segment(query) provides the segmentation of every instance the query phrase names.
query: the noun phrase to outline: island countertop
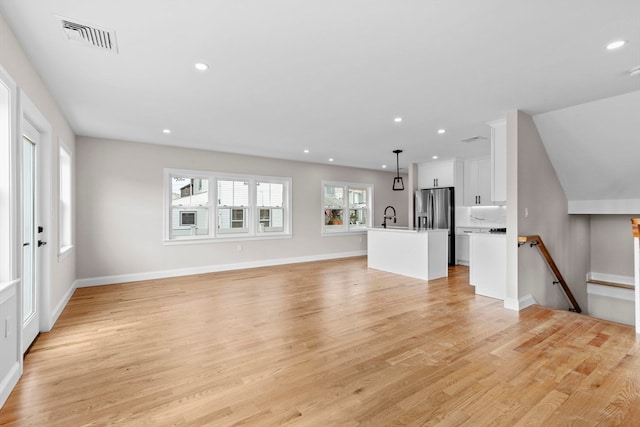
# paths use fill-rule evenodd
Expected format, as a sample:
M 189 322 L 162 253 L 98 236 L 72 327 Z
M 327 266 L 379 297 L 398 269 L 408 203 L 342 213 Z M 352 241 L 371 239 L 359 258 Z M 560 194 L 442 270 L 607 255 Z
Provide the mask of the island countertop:
M 374 231 L 385 231 L 406 232 L 416 233 L 417 232 L 421 233 L 428 232 L 426 233 L 441 232 L 447 232 L 448 234 L 449 229 L 430 229 L 411 227 L 403 227 L 387 226 L 386 228 L 381 226 L 375 226 L 377 227 L 368 228 L 367 231 L 373 230 Z

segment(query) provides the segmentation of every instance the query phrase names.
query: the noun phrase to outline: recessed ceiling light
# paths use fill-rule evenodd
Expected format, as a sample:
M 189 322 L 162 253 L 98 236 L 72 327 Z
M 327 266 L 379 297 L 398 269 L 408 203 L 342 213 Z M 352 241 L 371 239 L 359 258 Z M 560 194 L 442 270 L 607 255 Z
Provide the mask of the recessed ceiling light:
M 165 134 L 170 134 L 171 132 L 171 130 L 169 129 L 164 129 L 161 131 Z
M 304 149 L 303 152 L 305 153 L 309 153 L 309 150 L 308 149 Z
M 387 168 L 387 165 L 383 165 L 381 166 L 383 169 Z
M 394 120 L 395 123 L 401 123 L 403 121 L 402 117 L 395 117 Z
M 207 64 L 203 63 L 196 63 L 195 66 L 196 69 L 200 71 L 204 71 L 208 69 L 210 67 Z
M 444 129 L 440 129 L 436 132 L 439 134 L 443 134 L 447 131 Z
M 329 158 L 328 160 L 329 162 L 333 162 L 335 160 L 333 158 Z
M 436 155 L 432 156 L 432 159 L 438 159 L 438 157 L 439 156 Z
M 606 47 L 609 50 L 614 50 L 620 48 L 626 44 L 626 41 L 624 40 L 618 40 L 608 44 Z

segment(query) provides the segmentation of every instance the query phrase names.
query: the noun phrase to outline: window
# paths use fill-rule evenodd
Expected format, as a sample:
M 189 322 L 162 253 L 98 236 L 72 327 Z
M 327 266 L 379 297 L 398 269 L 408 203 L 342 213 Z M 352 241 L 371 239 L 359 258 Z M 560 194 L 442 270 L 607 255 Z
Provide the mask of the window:
M 225 239 L 239 239 L 290 236 L 290 186 L 291 182 L 290 178 L 231 175 L 213 172 L 191 171 L 166 169 L 165 174 L 168 187 L 166 191 L 169 197 L 167 205 L 168 226 L 165 241 Z
M 338 233 L 364 231 L 372 222 L 370 206 L 371 208 L 373 197 L 373 185 L 367 184 L 357 184 L 333 182 L 323 182 L 323 233 Z
M 200 176 L 188 174 L 178 174 L 170 176 L 171 188 L 171 206 L 170 208 L 171 224 L 169 232 L 169 238 L 173 239 L 188 236 L 208 236 L 210 227 L 209 222 L 210 203 L 208 190 L 209 186 L 209 179 Z
M 63 144 L 59 139 L 59 218 L 59 254 L 63 254 L 73 247 L 72 238 L 72 166 L 71 155 Z

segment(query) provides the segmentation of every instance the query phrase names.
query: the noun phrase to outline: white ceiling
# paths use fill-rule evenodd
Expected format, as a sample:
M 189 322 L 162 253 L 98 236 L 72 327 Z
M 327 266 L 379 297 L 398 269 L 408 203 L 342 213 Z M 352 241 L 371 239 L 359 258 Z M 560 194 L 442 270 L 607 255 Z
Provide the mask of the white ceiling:
M 628 71 L 640 64 L 640 0 L 403 0 L 273 0 L 107 0 L 0 0 L 0 11 L 11 26 L 77 134 L 317 162 L 335 158 L 335 164 L 377 169 L 383 164 L 395 168 L 394 148 L 405 149 L 399 163 L 429 161 L 434 154 L 443 158 L 476 156 L 490 152 L 488 140 L 471 145 L 458 141 L 476 135 L 490 137 L 486 122 L 503 117 L 508 110 L 519 109 L 534 115 L 640 90 L 640 78 L 629 77 Z M 118 54 L 106 53 L 66 39 L 58 16 L 117 32 Z M 616 38 L 630 41 L 619 51 L 606 51 L 605 45 Z M 203 73 L 193 68 L 198 60 L 211 66 Z M 398 125 L 393 120 L 397 115 L 405 119 Z M 448 131 L 442 136 L 435 133 L 440 127 Z M 171 128 L 172 134 L 162 134 L 162 128 Z M 592 143 L 587 131 L 584 143 Z

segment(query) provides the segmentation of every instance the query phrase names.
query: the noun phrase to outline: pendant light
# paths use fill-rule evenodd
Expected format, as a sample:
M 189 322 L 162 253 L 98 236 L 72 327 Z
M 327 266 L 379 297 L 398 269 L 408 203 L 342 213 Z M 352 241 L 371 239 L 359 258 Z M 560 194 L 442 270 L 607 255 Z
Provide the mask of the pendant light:
M 403 191 L 404 189 L 403 178 L 400 176 L 399 171 L 399 154 L 403 152 L 403 150 L 397 149 L 392 152 L 396 154 L 397 160 L 397 175 L 398 176 L 394 177 L 393 188 L 394 191 Z

